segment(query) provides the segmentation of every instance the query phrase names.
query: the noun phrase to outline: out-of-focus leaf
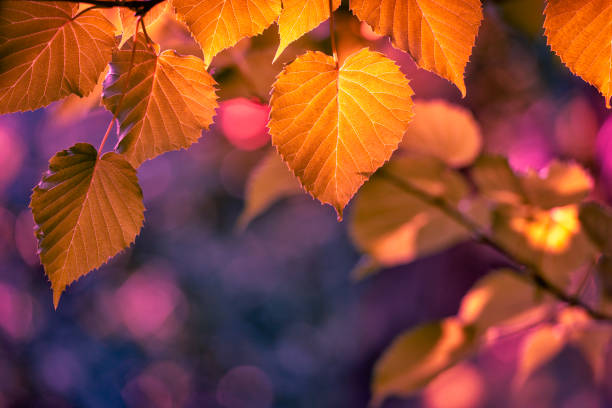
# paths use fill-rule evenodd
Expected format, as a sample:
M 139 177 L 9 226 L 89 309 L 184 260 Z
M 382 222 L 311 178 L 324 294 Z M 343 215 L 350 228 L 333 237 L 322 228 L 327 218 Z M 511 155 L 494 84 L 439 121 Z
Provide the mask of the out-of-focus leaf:
M 415 157 L 397 156 L 385 166 L 383 174 L 377 175 L 365 185 L 356 198 L 350 224 L 350 235 L 357 247 L 367 254 L 381 266 L 390 266 L 411 261 L 418 257 L 443 249 L 468 238 L 470 233 L 462 226 L 434 206 L 399 186 L 384 173 L 386 173 L 413 187 L 439 198 L 454 206 L 468 194 L 468 186 L 460 174 L 448 168 L 440 160 L 429 157 Z
M 596 202 L 589 202 L 587 203 L 583 203 L 580 208 L 579 219 L 584 230 L 595 245 L 604 253 L 612 256 L 612 211 L 608 208 Z
M 82 96 L 88 95 L 95 87 L 98 79 L 111 57 L 112 49 L 115 45 L 113 25 L 98 11 L 90 10 L 76 18 L 78 4 L 54 2 L 20 1 L 2 0 L 0 4 L 0 114 L 37 109 L 71 94 Z
M 590 324 L 582 330 L 580 330 L 573 334 L 571 338 L 571 344 L 578 348 L 581 352 L 593 371 L 593 375 L 595 382 L 599 383 L 605 378 L 606 363 L 606 359 L 608 347 L 612 338 L 612 326 L 608 324 L 599 324 L 591 321 Z
M 412 118 L 412 91 L 406 78 L 392 61 L 381 54 L 363 49 L 347 58 L 342 66 L 337 68 L 333 58 L 319 52 L 307 52 L 285 67 L 273 86 L 269 127 L 273 144 L 307 191 L 323 203 L 332 204 L 341 219 L 343 209 L 362 184 L 389 158 L 398 145 Z
M 612 71 L 610 67 L 612 52 L 610 45 L 612 41 L 612 30 L 609 25 L 612 18 L 612 3 L 608 1 L 596 0 L 549 0 L 546 7 L 544 27 L 547 41 L 551 48 L 571 71 L 596 87 L 605 98 L 608 109 L 612 95 Z
M 475 344 L 475 338 L 472 330 L 463 326 L 457 319 L 450 318 L 442 321 L 423 325 L 399 335 L 387 349 L 377 362 L 374 371 L 374 376 L 371 386 L 374 405 L 380 405 L 388 396 L 409 396 L 424 386 L 438 374 L 467 356 L 472 351 Z
M 132 243 L 143 225 L 144 217 L 144 207 L 135 169 L 121 156 L 113 152 L 107 153 L 99 158 L 96 149 L 89 144 L 79 143 L 68 149 L 56 154 L 49 162 L 49 169 L 33 192 L 30 205 L 37 225 L 37 234 L 40 258 L 53 289 L 54 304 L 56 308 L 62 293 L 66 286 L 101 265 Z
M 277 19 L 281 11 L 281 0 L 171 0 L 179 19 L 185 22 L 194 37 L 201 47 L 204 55 L 205 66 L 209 66 L 214 56 L 221 51 L 234 45 L 243 38 L 257 35 L 261 33 Z
M 283 7 L 278 22 L 280 39 L 280 43 L 274 58 L 274 62 L 280 56 L 287 46 L 307 33 L 315 28 L 330 17 L 329 0 L 284 0 Z M 333 0 L 333 10 L 335 10 L 341 5 L 341 0 Z
M 437 157 L 452 167 L 462 167 L 471 164 L 479 153 L 482 146 L 482 138 L 479 126 L 470 111 L 458 105 L 454 105 L 442 100 L 435 101 L 415 101 L 415 117 L 408 129 L 400 145 L 400 150 Z
M 536 371 L 552 360 L 562 349 L 565 344 L 565 340 L 562 335 L 561 331 L 551 325 L 546 324 L 538 327 L 538 329 L 528 335 L 523 341 L 520 352 L 518 365 L 514 380 L 514 387 L 520 388 L 531 375 Z
M 121 40 L 119 44 L 120 48 L 130 39 L 134 36 L 137 31 L 137 27 L 138 17 L 136 17 L 133 11 L 122 6 L 119 10 L 119 14 L 122 30 Z M 168 2 L 161 2 L 148 11 L 144 17 L 143 22 L 147 28 L 157 22 L 160 18 L 168 9 Z
M 390 35 L 394 46 L 411 54 L 421 68 L 431 71 L 455 84 L 465 97 L 464 71 L 470 57 L 483 16 L 481 0 L 350 0 L 350 8 L 359 19 L 368 23 L 378 35 Z
M 522 326 L 531 324 L 535 319 L 539 319 L 551 303 L 552 298 L 538 290 L 536 286 L 526 280 L 519 277 L 513 272 L 508 270 L 499 270 L 488 275 L 481 279 L 474 286 L 464 297 L 461 304 L 458 316 L 466 325 L 472 325 L 476 330 L 477 335 L 482 334 L 490 327 L 499 326 Z
M 101 75 L 99 80 L 92 92 L 88 95 L 84 97 L 79 97 L 78 95 L 72 94 L 60 101 L 50 110 L 53 117 L 54 122 L 66 125 L 82 119 L 94 109 L 102 106 L 102 97 L 103 83 L 108 71 L 108 66 Z
M 206 72 L 202 59 L 192 56 L 180 56 L 170 49 L 160 54 L 147 44 L 143 34 L 138 34 L 133 69 L 126 84 L 132 54 L 133 40 L 128 41 L 121 50 L 116 52 L 111 63 L 111 69 L 104 85 L 103 99 L 106 107 L 117 115 L 120 123 L 120 139 L 117 148 L 135 168 L 143 162 L 165 152 L 188 147 L 200 138 L 202 131 L 212 123 L 217 105 L 215 90 L 216 81 Z
M 612 255 L 603 254 L 599 259 L 596 268 L 597 273 L 598 277 L 601 287 L 601 293 L 604 298 L 604 302 L 608 302 L 612 301 Z
M 247 182 L 245 203 L 245 207 L 242 212 L 237 222 L 239 228 L 244 229 L 255 218 L 267 210 L 273 204 L 277 201 L 290 196 L 304 193 L 298 181 L 295 177 L 289 170 L 287 166 L 276 152 L 272 151 L 266 155 L 251 173 Z
M 473 179 L 480 193 L 492 200 L 496 202 L 511 204 L 519 204 L 524 201 L 521 183 L 512 170 L 506 158 L 499 156 L 484 155 L 479 157 L 472 168 L 471 173 Z

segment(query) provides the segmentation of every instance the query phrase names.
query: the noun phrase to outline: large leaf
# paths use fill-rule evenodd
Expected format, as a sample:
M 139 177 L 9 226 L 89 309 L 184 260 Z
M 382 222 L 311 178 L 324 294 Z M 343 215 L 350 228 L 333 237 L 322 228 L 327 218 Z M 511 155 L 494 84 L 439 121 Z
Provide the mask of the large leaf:
M 136 50 L 133 67 L 127 83 L 133 45 L 132 39 L 116 52 L 111 63 L 111 70 L 104 84 L 104 102 L 107 108 L 117 115 L 120 123 L 120 140 L 116 149 L 124 155 L 135 168 L 143 162 L 165 152 L 188 147 L 199 139 L 203 130 L 212 123 L 216 107 L 215 81 L 206 71 L 202 60 L 193 56 L 181 56 L 170 50 L 158 53 L 157 47 L 147 45 L 143 35 L 139 34 L 137 38 Z
M 247 182 L 245 202 L 245 206 L 237 222 L 238 228 L 245 228 L 252 220 L 265 211 L 273 204 L 277 201 L 285 197 L 304 193 L 298 181 L 295 177 L 289 170 L 287 166 L 276 152 L 269 152 L 262 160 L 251 173 Z
M 470 111 L 458 105 L 454 105 L 442 100 L 434 101 L 415 101 L 415 119 L 410 125 L 400 145 L 402 151 L 437 157 L 452 167 L 463 167 L 471 164 L 476 158 L 482 148 L 482 138 L 479 126 Z
M 468 194 L 468 186 L 460 174 L 448 168 L 439 160 L 426 157 L 400 157 L 395 158 L 386 165 L 382 174 L 374 176 L 357 195 L 350 223 L 350 235 L 357 247 L 380 265 L 387 267 L 409 262 L 419 256 L 423 256 L 445 248 L 469 238 L 470 232 L 435 206 L 403 188 L 395 180 L 425 192 L 454 206 Z
M 552 49 L 572 72 L 598 88 L 605 98 L 607 107 L 610 107 L 610 100 L 612 96 L 612 71 L 610 63 L 612 56 L 612 49 L 610 45 L 612 41 L 612 2 L 605 0 L 549 0 L 545 12 L 546 18 L 544 23 L 545 33 L 548 43 Z
M 472 351 L 475 345 L 475 338 L 472 330 L 465 327 L 455 319 L 450 318 L 439 322 L 426 324 L 404 333 L 397 337 L 377 362 L 374 371 L 374 377 L 371 385 L 374 405 L 380 405 L 386 397 L 393 395 L 402 396 L 407 396 L 417 391 L 433 379 L 436 375 L 465 357 Z
M 89 94 L 95 87 L 99 77 L 110 58 L 115 43 L 113 26 L 99 11 L 91 10 L 74 19 L 78 9 L 78 4 L 53 2 L 17 1 L 2 0 L 0 4 L 0 114 L 37 109 L 71 94 L 82 96 Z
M 40 258 L 52 285 L 55 308 L 61 295 L 66 286 L 101 265 L 133 242 L 144 222 L 144 207 L 135 169 L 122 157 L 114 152 L 106 153 L 100 159 L 95 148 L 89 144 L 79 143 L 69 149 L 56 154 L 49 162 L 49 170 L 43 177 L 38 186 L 34 188 L 30 205 L 37 225 L 37 234 Z
M 280 56 L 287 46 L 307 33 L 315 28 L 330 17 L 330 12 L 337 9 L 341 4 L 341 0 L 333 0 L 333 10 L 330 11 L 329 0 L 285 0 L 283 3 L 283 8 L 278 21 L 280 39 L 280 43 L 275 56 L 274 61 Z
M 421 68 L 431 71 L 455 84 L 465 97 L 464 72 L 473 48 L 480 24 L 483 18 L 481 0 L 350 0 L 350 7 L 356 16 L 370 25 L 377 34 L 390 36 L 394 46 L 411 54 Z
M 341 219 L 344 207 L 367 178 L 386 161 L 397 147 L 412 118 L 412 91 L 406 78 L 392 61 L 380 54 L 364 49 L 347 58 L 339 69 L 331 57 L 319 52 L 308 52 L 286 66 L 273 86 L 269 127 L 273 144 L 307 191 L 320 201 L 334 206 Z
M 236 44 L 242 38 L 254 36 L 261 33 L 277 19 L 281 11 L 281 0 L 171 0 L 179 18 L 186 23 L 193 36 L 202 48 L 207 67 L 217 53 Z

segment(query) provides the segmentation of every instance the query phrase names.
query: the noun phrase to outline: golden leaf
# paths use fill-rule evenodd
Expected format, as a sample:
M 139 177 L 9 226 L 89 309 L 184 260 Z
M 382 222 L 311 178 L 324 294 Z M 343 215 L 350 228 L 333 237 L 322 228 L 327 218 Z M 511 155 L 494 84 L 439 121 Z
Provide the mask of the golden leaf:
M 610 62 L 612 58 L 612 49 L 610 45 L 612 41 L 612 2 L 605 0 L 549 0 L 546 6 L 544 28 L 548 43 L 552 50 L 560 57 L 562 61 L 572 72 L 599 89 L 606 101 L 606 106 L 610 109 L 610 100 L 612 96 L 612 68 Z
M 102 72 L 110 59 L 115 42 L 114 37 L 114 26 L 99 12 L 95 10 L 88 11 L 76 18 L 78 4 L 54 2 L 10 1 L 0 1 L 0 114 L 12 112 L 38 109 L 71 94 L 82 96 L 89 94 L 95 87 Z
M 276 61 L 289 44 L 298 39 L 315 28 L 330 17 L 329 0 L 285 0 L 283 3 L 283 8 L 278 21 L 280 39 L 280 43 L 273 61 Z M 333 0 L 333 8 L 332 12 L 340 6 L 342 0 Z
M 119 16 L 122 29 L 121 40 L 119 44 L 120 48 L 130 39 L 134 36 L 137 31 L 142 29 L 140 27 L 136 27 L 138 20 L 133 11 L 122 6 L 119 10 Z M 156 5 L 147 12 L 143 19 L 143 22 L 148 30 L 149 26 L 154 25 L 168 9 L 168 2 L 163 2 Z
M 339 69 L 331 57 L 319 52 L 308 52 L 286 66 L 273 86 L 269 127 L 273 144 L 307 191 L 321 202 L 331 204 L 336 210 L 340 220 L 345 206 L 368 177 L 386 161 L 397 147 L 412 118 L 412 91 L 406 78 L 392 61 L 380 54 L 364 49 L 347 58 Z
M 134 241 L 144 222 L 144 207 L 135 169 L 121 156 L 113 152 L 106 153 L 100 159 L 95 148 L 89 144 L 79 143 L 69 149 L 56 154 L 49 162 L 49 169 L 33 192 L 30 205 L 37 225 L 37 236 L 41 262 L 52 284 L 54 303 L 56 309 L 62 293 L 66 286 L 103 264 Z
M 390 36 L 395 47 L 410 53 L 420 67 L 433 72 L 455 84 L 465 97 L 464 72 L 473 48 L 480 24 L 483 18 L 481 0 L 350 0 L 350 8 L 359 19 L 369 24 L 377 34 Z
M 194 37 L 202 48 L 206 65 L 207 67 L 215 55 L 221 51 L 234 45 L 243 38 L 257 35 L 261 33 L 277 19 L 281 11 L 281 0 L 171 0 L 179 19 L 185 22 Z
M 145 161 L 165 152 L 188 147 L 200 138 L 202 130 L 211 125 L 217 106 L 215 88 L 216 82 L 206 71 L 202 60 L 194 56 L 180 56 L 170 49 L 160 54 L 147 44 L 143 34 L 138 34 L 134 64 L 127 85 L 128 73 L 132 52 L 133 40 L 128 41 L 121 50 L 116 52 L 111 63 L 111 69 L 104 85 L 103 100 L 106 107 L 118 116 L 120 124 L 120 139 L 117 148 L 135 168 Z

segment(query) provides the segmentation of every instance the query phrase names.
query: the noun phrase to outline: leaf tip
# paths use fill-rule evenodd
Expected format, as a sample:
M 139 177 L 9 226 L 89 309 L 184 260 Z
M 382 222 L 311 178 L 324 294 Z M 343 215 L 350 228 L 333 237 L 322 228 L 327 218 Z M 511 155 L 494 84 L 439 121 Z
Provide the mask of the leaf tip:
M 56 310 L 57 311 L 60 299 L 63 292 L 63 289 L 53 289 L 53 300 L 54 310 Z

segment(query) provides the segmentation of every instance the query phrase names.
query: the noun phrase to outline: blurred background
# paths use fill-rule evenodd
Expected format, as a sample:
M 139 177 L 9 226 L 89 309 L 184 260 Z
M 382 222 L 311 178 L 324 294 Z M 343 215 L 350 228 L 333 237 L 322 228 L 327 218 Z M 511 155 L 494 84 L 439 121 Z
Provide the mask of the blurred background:
M 244 186 L 249 173 L 270 148 L 266 127 L 269 88 L 283 65 L 308 48 L 329 52 L 329 27 L 324 24 L 291 46 L 274 66 L 271 62 L 279 41 L 275 27 L 220 54 L 211 65 L 222 101 L 213 127 L 189 151 L 171 152 L 144 164 L 138 172 L 146 207 L 146 224 L 133 247 L 68 288 L 57 311 L 53 311 L 50 287 L 37 258 L 29 196 L 54 153 L 82 141 L 98 146 L 111 115 L 97 106 L 96 94 L 81 102 L 71 97 L 42 110 L 0 117 L 0 407 L 219 407 L 232 408 L 303 407 L 366 407 L 370 397 L 369 386 L 374 361 L 398 333 L 424 322 L 455 314 L 462 296 L 478 278 L 504 262 L 498 254 L 469 242 L 430 257 L 386 271 L 356 284 L 349 275 L 360 257 L 348 239 L 345 223 L 337 223 L 334 211 L 304 195 L 279 202 L 240 233 L 234 226 L 244 205 Z M 340 59 L 367 45 L 396 60 L 409 79 L 418 99 L 442 98 L 468 107 L 482 126 L 486 150 L 507 155 L 515 169 L 541 168 L 556 156 L 586 165 L 597 181 L 596 197 L 612 202 L 612 118 L 598 92 L 568 71 L 550 51 L 542 34 L 542 0 L 485 1 L 485 17 L 467 73 L 468 98 L 462 100 L 456 87 L 416 67 L 410 56 L 397 50 L 351 16 L 346 3 L 336 14 Z M 525 407 L 600 408 L 612 406 L 612 361 L 608 358 L 604 383 L 596 385 L 589 366 L 578 352 L 569 347 L 517 389 L 511 386 L 521 334 L 502 338 L 467 361 L 442 374 L 420 394 L 410 399 L 388 399 L 384 408 L 411 407 L 451 408 L 486 407 Z M 200 52 L 182 25 L 164 16 L 150 31 L 163 48 L 196 55 Z

